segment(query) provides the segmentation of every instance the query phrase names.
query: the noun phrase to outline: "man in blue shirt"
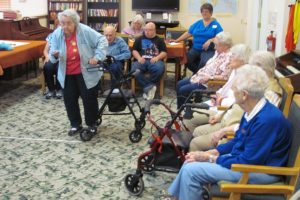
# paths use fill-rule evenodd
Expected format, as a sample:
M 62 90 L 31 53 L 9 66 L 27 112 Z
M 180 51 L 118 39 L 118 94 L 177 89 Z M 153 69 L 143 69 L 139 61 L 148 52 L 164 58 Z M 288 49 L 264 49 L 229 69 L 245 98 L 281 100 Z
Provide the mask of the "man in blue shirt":
M 116 37 L 116 31 L 114 27 L 112 26 L 107 26 L 104 30 L 104 34 L 108 42 L 108 48 L 107 55 L 111 56 L 115 58 L 115 62 L 110 65 L 108 70 L 110 71 L 112 75 L 111 80 L 111 84 L 113 87 L 116 83 L 116 81 L 120 79 L 122 74 L 123 65 L 125 60 L 130 58 L 131 54 L 128 45 L 121 37 Z
M 245 65 L 238 69 L 232 88 L 237 103 L 245 112 L 241 120 L 239 128 L 235 134 L 235 138 L 227 143 L 219 145 L 217 148 L 207 151 L 197 151 L 191 152 L 186 155 L 186 161 L 176 178 L 173 182 L 169 189 L 170 194 L 178 199 L 182 199 L 197 200 L 202 199 L 202 190 L 203 184 L 214 183 L 223 180 L 231 182 L 238 182 L 242 173 L 230 170 L 232 164 L 245 164 L 275 166 L 283 166 L 287 163 L 289 149 L 291 142 L 291 128 L 289 123 L 280 110 L 265 99 L 263 95 L 269 80 L 265 72 L 257 66 Z M 262 184 L 269 184 L 279 181 L 282 177 L 274 175 L 259 173 L 249 173 L 249 183 Z

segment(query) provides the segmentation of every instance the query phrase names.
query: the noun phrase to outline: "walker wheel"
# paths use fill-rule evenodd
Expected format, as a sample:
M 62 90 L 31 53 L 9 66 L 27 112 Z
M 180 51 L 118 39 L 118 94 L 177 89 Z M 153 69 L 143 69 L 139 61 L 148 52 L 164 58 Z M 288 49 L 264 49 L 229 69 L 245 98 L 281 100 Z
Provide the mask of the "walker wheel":
M 97 126 L 100 126 L 102 122 L 102 117 L 99 117 L 96 122 Z
M 133 130 L 129 135 L 129 138 L 132 143 L 136 143 L 140 141 L 142 137 L 142 136 L 141 132 L 137 130 Z
M 84 129 L 80 134 L 80 136 L 81 140 L 85 142 L 85 141 L 89 141 L 93 138 L 94 134 L 93 134 L 89 131 L 86 129 Z
M 143 120 L 136 120 L 135 123 L 135 128 L 138 130 L 140 130 L 144 128 L 146 123 L 145 119 L 141 119 Z
M 138 164 L 139 168 L 145 172 L 146 173 L 150 173 L 154 171 L 154 165 L 153 160 L 154 162 L 154 156 L 151 154 L 147 155 L 146 155 L 142 157 L 138 160 Z
M 144 188 L 144 183 L 142 177 L 139 176 L 135 174 L 128 174 L 125 178 L 125 186 L 128 191 L 131 195 L 138 196 L 143 192 Z

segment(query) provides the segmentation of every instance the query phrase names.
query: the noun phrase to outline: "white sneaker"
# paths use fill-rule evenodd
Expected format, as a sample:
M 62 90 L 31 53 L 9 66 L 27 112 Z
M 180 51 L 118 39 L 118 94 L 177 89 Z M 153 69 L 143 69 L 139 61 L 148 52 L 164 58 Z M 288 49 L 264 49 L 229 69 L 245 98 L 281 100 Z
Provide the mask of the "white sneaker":
M 148 99 L 148 97 L 146 93 L 143 93 L 143 99 L 146 100 Z
M 157 87 L 156 89 L 156 86 L 153 86 L 148 92 L 147 96 L 148 96 L 147 100 L 151 100 L 154 99 Z
M 112 93 L 115 94 L 120 93 L 120 90 L 118 88 L 114 88 L 116 89 L 113 89 Z

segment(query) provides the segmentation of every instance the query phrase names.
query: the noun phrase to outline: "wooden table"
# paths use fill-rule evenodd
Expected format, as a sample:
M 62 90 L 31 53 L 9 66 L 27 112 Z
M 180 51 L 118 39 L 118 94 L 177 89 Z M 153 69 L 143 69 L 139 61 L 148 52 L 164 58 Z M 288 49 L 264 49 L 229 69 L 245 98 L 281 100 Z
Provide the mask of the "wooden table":
M 183 42 L 175 45 L 172 45 L 166 42 L 167 52 L 168 59 L 169 58 L 174 58 L 176 62 L 175 63 L 175 80 L 176 82 L 181 79 L 181 65 L 187 63 L 186 46 Z M 128 40 L 128 44 L 130 49 L 132 49 L 133 45 L 134 42 L 132 40 Z
M 22 64 L 39 58 L 43 56 L 43 51 L 46 44 L 46 41 L 41 41 L 21 40 L 15 41 L 18 42 L 24 42 L 29 43 L 24 45 L 15 47 L 12 51 L 0 51 L 0 75 L 3 74 L 3 69 L 9 68 L 19 64 Z

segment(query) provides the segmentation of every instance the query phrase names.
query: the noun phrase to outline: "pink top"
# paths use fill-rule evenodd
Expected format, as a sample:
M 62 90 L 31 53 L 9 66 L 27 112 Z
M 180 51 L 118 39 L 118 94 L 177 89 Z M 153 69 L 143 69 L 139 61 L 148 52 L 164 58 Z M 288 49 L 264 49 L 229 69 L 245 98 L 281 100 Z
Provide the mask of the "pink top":
M 214 76 L 218 75 L 223 77 L 224 80 L 227 80 L 231 72 L 231 68 L 228 66 L 230 62 L 232 55 L 233 54 L 229 51 L 221 53 L 219 53 L 216 51 L 213 57 L 209 59 L 204 67 L 199 70 L 198 71 L 198 72 L 191 77 L 190 82 L 192 83 L 196 83 L 201 84 L 204 76 L 200 75 L 204 73 L 210 76 Z
M 139 29 L 141 30 L 136 30 L 132 29 L 130 26 L 125 28 L 122 30 L 122 33 L 129 35 L 135 35 L 133 36 L 138 35 L 142 35 L 143 33 L 143 28 Z

